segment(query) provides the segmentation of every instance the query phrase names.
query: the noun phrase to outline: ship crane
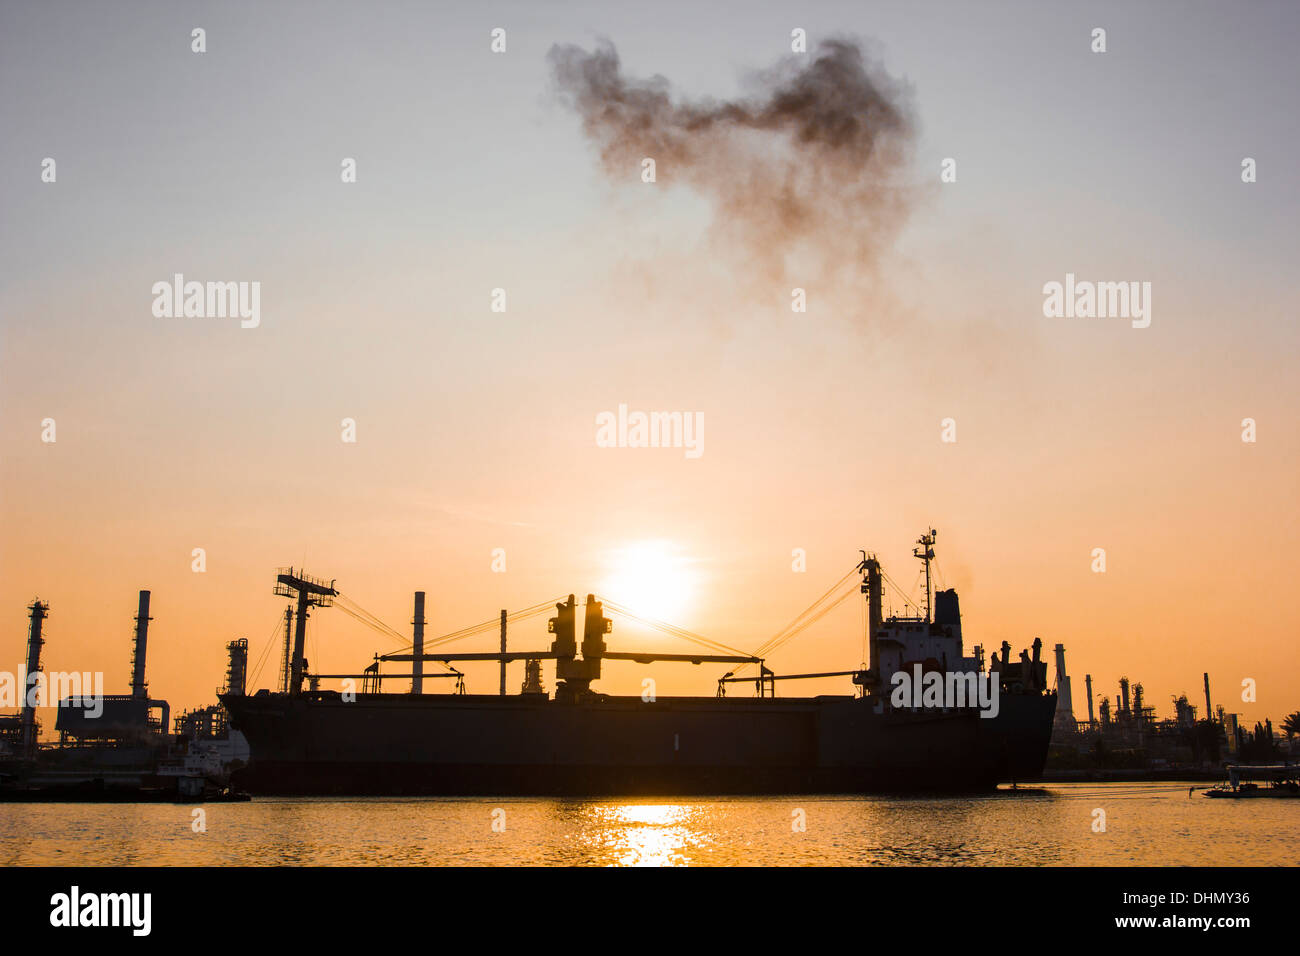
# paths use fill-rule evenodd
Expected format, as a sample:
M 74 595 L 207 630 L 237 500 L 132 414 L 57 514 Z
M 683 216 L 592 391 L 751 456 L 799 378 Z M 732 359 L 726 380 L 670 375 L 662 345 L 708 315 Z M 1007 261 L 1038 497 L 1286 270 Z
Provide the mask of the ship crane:
M 726 684 L 754 682 L 759 698 L 775 696 L 775 681 L 849 677 L 866 693 L 876 682 L 874 672 L 865 669 L 778 675 L 765 665 L 766 657 L 851 597 L 860 588 L 849 585 L 856 572 L 863 574 L 861 591 L 867 594 L 869 608 L 867 661 L 876 660 L 873 636 L 881 625 L 881 583 L 885 576 L 874 556 L 864 553 L 864 559 L 788 625 L 754 652 L 745 652 L 677 626 L 641 616 L 613 602 L 587 595 L 583 638 L 580 647 L 576 636 L 577 600 L 572 593 L 565 600 L 537 605 L 436 638 L 429 647 L 423 640 L 422 591 L 416 597 L 416 642 L 408 641 L 334 588 L 334 581 L 327 584 L 288 569 L 278 576 L 276 594 L 298 598 L 300 610 L 293 657 L 295 665 L 291 694 L 299 691 L 306 668 L 302 660 L 303 628 L 306 607 L 332 604 L 337 597 L 343 610 L 369 626 L 407 643 L 406 650 L 380 655 L 361 674 L 312 674 L 313 679 L 359 679 L 377 692 L 382 678 L 412 678 L 413 686 L 424 677 L 455 678 L 457 694 L 465 694 L 464 674 L 451 663 L 497 662 L 503 671 L 507 663 L 521 661 L 534 668 L 543 661 L 556 661 L 557 698 L 573 700 L 591 693 L 591 684 L 600 677 L 603 660 L 622 660 L 641 664 L 666 663 L 719 663 L 740 665 L 718 679 L 718 697 L 726 696 Z M 605 610 L 667 635 L 700 645 L 700 651 L 673 653 L 648 650 L 608 651 L 603 637 L 613 629 Z M 554 639 L 546 650 L 505 650 L 504 633 L 505 622 L 531 618 L 549 607 L 556 609 L 547 626 Z M 500 625 L 503 637 L 500 651 L 450 652 L 435 647 L 481 633 Z M 413 674 L 380 674 L 377 664 L 389 662 L 411 662 Z M 917 541 L 926 548 L 915 553 L 928 563 L 933 557 L 933 530 Z M 423 663 L 438 662 L 449 669 L 445 674 L 422 674 Z M 758 665 L 757 676 L 737 676 L 737 672 L 746 665 Z
M 511 613 L 502 610 L 500 618 L 446 634 L 427 645 L 423 639 L 423 592 L 416 592 L 416 639 L 412 643 L 345 597 L 311 592 L 313 604 L 338 596 L 343 609 L 367 625 L 407 644 L 403 651 L 379 655 L 363 674 L 313 674 L 314 679 L 359 678 L 378 690 L 380 678 L 375 664 L 390 662 L 411 662 L 413 674 L 383 674 L 383 678 L 412 678 L 414 694 L 422 676 L 456 678 L 458 693 L 464 693 L 464 675 L 450 664 L 498 662 L 503 673 L 508 662 L 522 661 L 535 671 L 543 661 L 556 661 L 557 698 L 576 699 L 591 693 L 591 684 L 600 677 L 603 660 L 623 660 L 641 664 L 666 663 L 719 663 L 740 665 L 717 679 L 717 696 L 725 697 L 728 684 L 754 682 L 759 698 L 775 696 L 775 681 L 851 677 L 864 696 L 879 686 L 877 645 L 883 634 L 883 584 L 899 588 L 884 572 L 874 554 L 863 552 L 862 560 L 783 629 L 753 652 L 742 651 L 672 624 L 643 617 L 615 603 L 587 595 L 583 639 L 580 647 L 575 633 L 578 603 L 572 593 L 563 601 L 545 602 Z M 764 663 L 771 654 L 859 592 L 867 596 L 868 614 L 864 664 L 855 670 L 777 675 Z M 609 651 L 603 638 L 613 628 L 605 610 L 667 635 L 702 646 L 700 652 Z M 556 636 L 548 649 L 507 651 L 504 636 L 507 621 L 525 620 L 550 608 L 556 609 L 548 624 L 548 633 Z M 926 581 L 926 616 L 906 619 L 927 623 L 934 621 L 931 564 L 937 532 L 932 528 L 919 538 L 913 554 L 924 562 Z M 502 637 L 500 651 L 449 652 L 435 648 L 500 626 Z M 435 661 L 450 669 L 447 674 L 422 674 L 422 664 Z M 280 584 L 291 588 L 294 581 L 311 582 L 290 572 Z M 758 665 L 756 676 L 739 676 L 737 672 L 747 665 Z M 861 587 L 851 580 L 861 574 Z
M 332 580 L 328 585 L 322 580 L 314 579 L 290 567 L 279 571 L 274 593 L 279 596 L 296 598 L 298 603 L 290 678 L 289 693 L 296 696 L 301 693 L 303 680 L 305 631 L 309 608 L 316 606 L 329 606 L 338 593 Z
M 644 664 L 659 662 L 704 663 L 762 663 L 762 658 L 742 653 L 696 653 L 676 654 L 653 651 L 610 652 L 602 637 L 612 630 L 612 621 L 604 615 L 605 604 L 590 593 L 587 597 L 581 657 L 576 635 L 576 597 L 571 593 L 566 601 L 555 603 L 556 613 L 548 622 L 548 632 L 556 636 L 550 648 L 544 651 L 458 652 L 427 651 L 422 653 L 393 653 L 379 656 L 378 661 L 431 661 L 443 663 L 464 662 L 556 661 L 557 698 L 575 699 L 589 693 L 591 683 L 600 677 L 602 660 L 624 660 Z M 734 650 L 672 626 L 637 617 L 616 605 L 611 605 L 611 610 L 678 636 L 707 643 L 710 650 Z

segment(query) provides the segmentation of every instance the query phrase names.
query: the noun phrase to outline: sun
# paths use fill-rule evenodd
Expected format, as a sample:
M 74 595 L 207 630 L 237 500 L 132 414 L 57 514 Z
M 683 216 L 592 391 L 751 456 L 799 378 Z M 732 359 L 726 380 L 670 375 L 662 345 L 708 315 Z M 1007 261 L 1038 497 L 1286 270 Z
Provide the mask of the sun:
M 685 626 L 682 617 L 689 611 L 694 594 L 695 577 L 690 560 L 674 542 L 663 540 L 647 540 L 633 543 L 609 552 L 606 558 L 607 573 L 603 580 L 601 597 L 619 604 L 635 614 Z

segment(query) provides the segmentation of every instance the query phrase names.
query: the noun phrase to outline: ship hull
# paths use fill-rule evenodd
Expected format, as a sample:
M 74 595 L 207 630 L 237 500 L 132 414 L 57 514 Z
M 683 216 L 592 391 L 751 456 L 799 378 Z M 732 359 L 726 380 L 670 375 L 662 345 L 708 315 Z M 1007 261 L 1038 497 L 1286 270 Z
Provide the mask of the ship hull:
M 1033 780 L 1043 771 L 1056 703 L 1055 695 L 1003 695 L 997 717 L 984 719 L 975 711 L 888 711 L 869 700 L 847 697 L 769 699 L 663 698 L 653 702 L 613 696 L 570 703 L 528 696 L 362 694 L 349 701 L 330 693 L 291 697 L 263 692 L 252 697 L 223 697 L 234 726 L 248 737 L 251 760 L 232 783 L 255 794 L 634 796 L 987 790 L 1000 783 Z

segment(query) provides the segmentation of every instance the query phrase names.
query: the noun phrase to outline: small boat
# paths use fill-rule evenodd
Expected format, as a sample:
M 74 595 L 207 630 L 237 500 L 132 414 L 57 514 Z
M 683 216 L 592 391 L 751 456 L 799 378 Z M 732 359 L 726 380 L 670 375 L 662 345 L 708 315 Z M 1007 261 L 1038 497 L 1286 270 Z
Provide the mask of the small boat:
M 1227 765 L 1227 780 L 1203 792 L 1206 797 L 1235 799 L 1260 797 L 1283 798 L 1300 798 L 1300 767 L 1288 764 L 1278 765 Z

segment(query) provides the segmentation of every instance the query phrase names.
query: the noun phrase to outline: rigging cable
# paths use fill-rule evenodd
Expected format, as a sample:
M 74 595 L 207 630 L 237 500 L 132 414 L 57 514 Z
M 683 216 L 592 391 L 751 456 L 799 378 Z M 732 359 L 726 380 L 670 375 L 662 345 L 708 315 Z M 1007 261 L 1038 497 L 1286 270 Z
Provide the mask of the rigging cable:
M 732 656 L 748 656 L 755 657 L 759 655 L 718 642 L 675 625 L 636 614 L 625 607 L 603 598 L 602 603 L 614 613 L 671 636 L 676 637 L 709 649 L 723 652 Z
M 858 591 L 856 584 L 837 597 L 829 604 L 824 603 L 848 584 L 858 573 L 859 565 L 855 565 L 826 591 L 782 629 L 757 649 L 754 656 L 764 658 L 795 637 Z M 742 663 L 733 674 L 750 665 Z
M 780 631 L 759 647 L 756 656 L 764 656 L 767 651 L 780 643 L 784 643 L 788 634 L 796 633 L 807 625 L 804 619 L 833 594 L 840 590 L 847 582 L 857 574 L 857 565 L 844 575 L 815 601 L 806 608 Z
M 261 671 L 264 666 L 271 647 L 275 645 L 277 636 L 281 629 L 283 619 L 277 615 L 277 620 L 270 636 L 257 661 L 251 677 L 247 682 L 247 686 L 251 687 L 255 685 Z

